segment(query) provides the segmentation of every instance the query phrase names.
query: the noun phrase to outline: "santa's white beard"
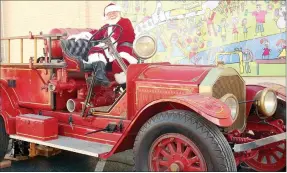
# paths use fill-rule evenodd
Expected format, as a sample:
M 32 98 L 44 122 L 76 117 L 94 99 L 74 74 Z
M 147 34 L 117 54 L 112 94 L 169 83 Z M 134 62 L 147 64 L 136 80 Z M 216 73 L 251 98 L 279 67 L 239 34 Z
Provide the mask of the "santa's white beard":
M 120 20 L 121 16 L 118 16 L 117 18 L 110 20 L 112 19 L 108 19 L 107 18 L 106 23 L 110 25 L 118 24 L 116 23 Z

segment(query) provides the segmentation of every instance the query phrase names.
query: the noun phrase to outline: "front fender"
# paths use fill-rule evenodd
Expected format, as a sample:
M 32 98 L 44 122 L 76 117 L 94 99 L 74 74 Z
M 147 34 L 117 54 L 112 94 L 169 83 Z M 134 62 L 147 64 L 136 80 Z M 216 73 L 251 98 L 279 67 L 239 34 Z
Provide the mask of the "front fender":
M 228 106 L 226 104 L 219 100 L 213 97 L 205 96 L 198 94 L 191 94 L 187 95 L 179 96 L 169 97 L 171 98 L 157 100 L 152 102 L 146 106 L 140 111 L 139 116 L 144 110 L 153 105 L 163 102 L 177 103 L 185 106 L 197 113 L 218 126 L 223 127 L 227 127 L 233 124 L 234 120 L 232 119 L 230 110 Z
M 9 134 L 15 134 L 16 130 L 15 129 L 15 117 L 19 115 L 28 113 L 32 113 L 33 111 L 29 109 L 19 107 L 18 102 L 18 100 L 14 92 L 10 87 L 9 89 L 7 82 L 3 80 L 0 80 L 0 116 L 4 119 L 6 131 Z
M 156 112 L 161 112 L 166 110 L 162 107 L 157 105 L 166 105 L 170 103 L 176 103 L 176 105 L 182 105 L 185 109 L 190 110 L 196 112 L 201 116 L 202 116 L 213 123 L 221 127 L 227 127 L 232 125 L 234 121 L 232 119 L 230 110 L 226 104 L 219 100 L 212 97 L 201 95 L 196 93 L 194 94 L 190 94 L 182 96 L 175 96 L 168 98 L 164 99 L 160 99 L 152 102 L 147 105 L 138 112 L 123 133 L 123 134 L 117 143 L 109 153 L 103 154 L 99 156 L 102 158 L 108 158 L 114 153 L 120 152 L 131 148 L 134 142 L 136 135 L 138 131 L 146 121 L 156 114 L 150 114 L 149 110 L 156 109 Z
M 265 82 L 266 83 L 261 83 L 249 85 L 246 85 L 246 100 L 254 100 L 254 99 L 256 95 L 259 91 L 264 89 L 266 88 L 270 88 L 274 90 L 277 95 L 277 98 L 285 102 L 286 102 L 286 87 L 282 85 L 273 83 Z M 253 103 L 251 102 L 250 102 L 246 104 L 246 110 L 248 116 L 249 114 L 250 110 Z

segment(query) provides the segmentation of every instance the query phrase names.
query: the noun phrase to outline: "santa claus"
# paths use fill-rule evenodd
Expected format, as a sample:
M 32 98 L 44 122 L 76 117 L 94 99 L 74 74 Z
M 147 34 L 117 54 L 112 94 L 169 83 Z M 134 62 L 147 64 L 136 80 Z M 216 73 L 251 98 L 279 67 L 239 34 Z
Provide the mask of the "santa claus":
M 127 67 L 130 64 L 135 64 L 138 62 L 133 53 L 133 49 L 132 47 L 135 37 L 134 29 L 130 20 L 126 18 L 121 17 L 121 11 L 120 7 L 112 3 L 105 7 L 104 12 L 104 18 L 103 18 L 106 23 L 102 28 L 107 26 L 116 24 L 122 27 L 122 33 L 119 27 L 114 26 L 112 27 L 108 27 L 101 32 L 100 32 L 92 39 L 95 40 L 102 39 L 103 37 L 107 37 L 113 30 L 113 34 L 110 37 L 113 43 L 118 40 L 114 45 L 117 50 L 122 58 Z M 90 64 L 97 63 L 97 69 L 95 69 L 96 73 L 96 78 L 97 82 L 104 83 L 110 83 L 105 75 L 105 70 L 106 66 L 111 66 L 116 82 L 123 85 L 126 81 L 126 76 L 120 67 L 118 63 L 109 52 L 109 48 L 104 50 L 100 47 L 104 47 L 104 43 L 100 43 L 100 44 L 91 48 L 88 54 L 88 61 L 82 61 L 86 64 Z M 81 39 L 90 40 L 93 34 L 94 34 L 99 30 L 94 30 L 90 32 L 83 32 L 79 34 L 70 36 L 68 39 L 75 39 L 76 42 Z

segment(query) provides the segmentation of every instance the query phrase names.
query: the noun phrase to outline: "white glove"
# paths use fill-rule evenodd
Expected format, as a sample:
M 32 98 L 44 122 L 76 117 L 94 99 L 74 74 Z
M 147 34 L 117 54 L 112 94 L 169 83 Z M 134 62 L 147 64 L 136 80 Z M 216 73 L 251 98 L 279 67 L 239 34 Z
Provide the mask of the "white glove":
M 92 34 L 88 32 L 82 32 L 75 37 L 75 41 L 79 41 L 77 40 L 82 39 L 89 40 L 92 36 Z

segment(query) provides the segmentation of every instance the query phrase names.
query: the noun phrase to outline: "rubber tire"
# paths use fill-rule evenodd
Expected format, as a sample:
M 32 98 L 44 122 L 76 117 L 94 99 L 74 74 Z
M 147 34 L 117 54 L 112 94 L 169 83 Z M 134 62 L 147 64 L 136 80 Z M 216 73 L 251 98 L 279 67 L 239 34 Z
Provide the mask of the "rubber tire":
M 220 131 L 218 127 L 201 116 L 189 111 L 181 110 L 171 110 L 164 112 L 160 113 L 154 116 L 145 123 L 141 128 L 137 136 L 136 137 L 133 150 L 134 154 L 134 171 L 140 172 L 144 171 L 145 172 L 149 171 L 148 168 L 148 153 L 153 141 L 157 138 L 163 134 L 168 133 L 179 133 L 184 135 L 193 141 L 201 151 L 207 165 L 207 171 L 220 172 L 236 172 L 237 170 L 235 159 L 231 148 L 223 134 Z
M 0 115 L 0 160 L 1 162 L 4 158 L 6 153 L 7 153 L 9 142 L 9 137 L 7 133 L 6 134 L 5 124 L 3 119 Z

